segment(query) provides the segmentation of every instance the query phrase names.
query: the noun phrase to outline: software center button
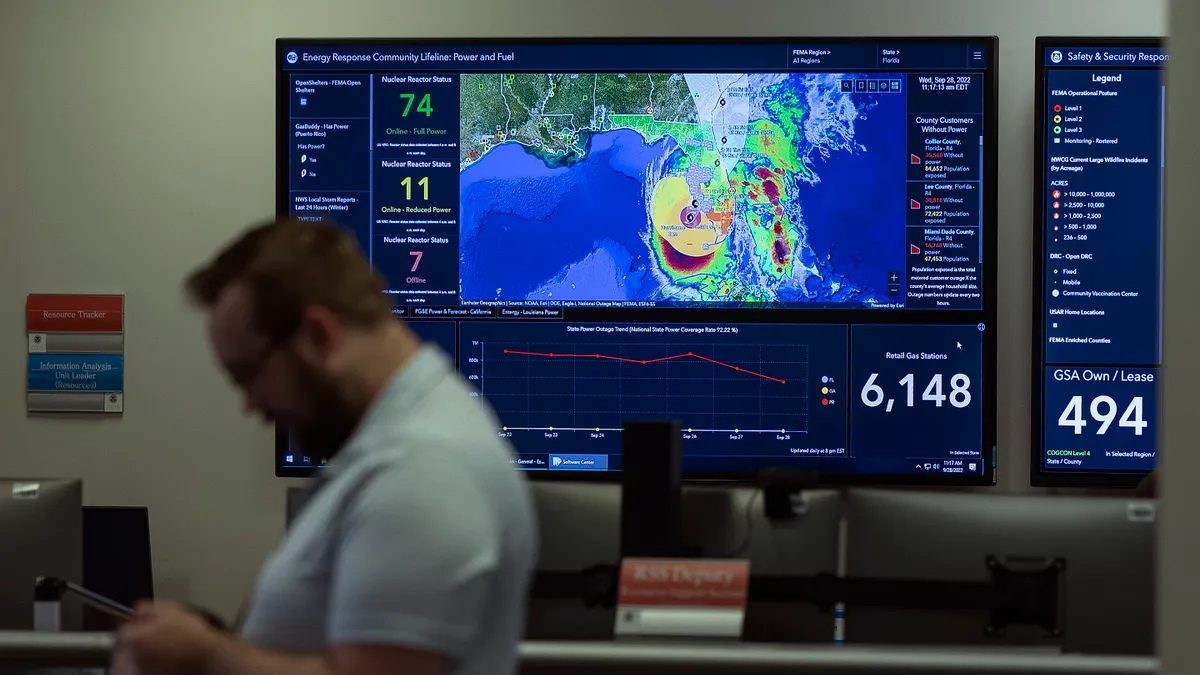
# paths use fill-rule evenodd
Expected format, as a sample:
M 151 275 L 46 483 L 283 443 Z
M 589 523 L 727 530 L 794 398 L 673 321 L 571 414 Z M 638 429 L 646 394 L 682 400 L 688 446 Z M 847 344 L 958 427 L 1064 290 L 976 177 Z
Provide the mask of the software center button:
M 608 455 L 578 454 L 551 454 L 550 459 L 550 470 L 559 470 L 604 471 L 608 469 Z

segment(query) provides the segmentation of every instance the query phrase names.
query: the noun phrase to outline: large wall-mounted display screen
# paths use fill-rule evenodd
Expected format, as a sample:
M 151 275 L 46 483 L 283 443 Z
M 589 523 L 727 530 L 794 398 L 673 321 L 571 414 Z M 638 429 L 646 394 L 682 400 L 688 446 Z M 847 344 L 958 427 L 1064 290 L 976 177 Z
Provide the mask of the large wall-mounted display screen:
M 834 480 L 970 484 L 993 483 L 995 423 L 995 39 L 844 39 L 400 41 L 279 40 L 278 45 L 279 213 L 299 219 L 330 219 L 351 230 L 386 281 L 399 317 L 444 349 L 501 419 L 496 433 L 512 439 L 518 468 L 569 478 L 610 476 L 621 468 L 621 426 L 628 419 L 669 418 L 683 421 L 684 471 L 695 477 L 749 476 L 768 466 L 814 470 Z M 291 475 L 319 467 L 323 458 L 297 456 L 281 434 L 278 472 Z
M 1162 267 L 1166 89 L 1162 71 L 1169 57 L 1160 39 L 1082 38 L 1039 38 L 1037 42 L 1037 161 L 1035 193 L 1038 206 L 1034 254 L 1033 417 L 1031 483 L 1042 486 L 1132 486 L 1156 466 L 1159 371 L 1162 359 Z

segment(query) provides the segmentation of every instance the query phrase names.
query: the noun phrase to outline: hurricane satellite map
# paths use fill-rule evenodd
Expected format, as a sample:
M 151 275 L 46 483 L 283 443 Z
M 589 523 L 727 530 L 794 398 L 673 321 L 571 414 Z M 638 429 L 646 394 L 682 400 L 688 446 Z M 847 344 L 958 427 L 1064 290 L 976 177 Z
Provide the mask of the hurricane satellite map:
M 854 74 L 463 74 L 460 112 L 461 296 L 466 301 L 717 303 L 783 303 L 888 304 L 887 274 L 904 266 L 904 97 L 845 93 L 842 82 Z

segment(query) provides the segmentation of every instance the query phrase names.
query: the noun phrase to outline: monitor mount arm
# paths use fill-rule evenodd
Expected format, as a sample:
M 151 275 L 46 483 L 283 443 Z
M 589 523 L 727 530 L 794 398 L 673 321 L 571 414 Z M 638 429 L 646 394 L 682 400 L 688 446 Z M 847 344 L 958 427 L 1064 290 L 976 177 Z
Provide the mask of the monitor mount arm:
M 1062 637 L 1062 601 L 1066 561 L 1062 559 L 1003 559 L 989 555 L 983 562 L 990 579 L 983 582 L 971 582 L 841 577 L 827 573 L 810 576 L 751 575 L 748 592 L 749 602 L 795 602 L 815 605 L 823 611 L 830 611 L 838 601 L 849 607 L 880 607 L 925 610 L 980 610 L 989 612 L 989 622 L 984 628 L 985 635 L 1000 636 L 1012 625 L 1035 625 L 1054 637 Z M 563 572 L 537 573 L 532 589 L 533 598 L 581 598 L 587 607 L 615 607 L 620 565 L 596 565 L 577 573 Z

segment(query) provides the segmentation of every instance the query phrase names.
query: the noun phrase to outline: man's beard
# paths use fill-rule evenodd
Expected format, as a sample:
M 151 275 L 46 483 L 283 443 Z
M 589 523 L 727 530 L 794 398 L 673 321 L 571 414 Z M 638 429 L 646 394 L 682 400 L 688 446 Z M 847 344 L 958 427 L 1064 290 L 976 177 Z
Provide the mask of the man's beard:
M 332 459 L 351 436 L 360 422 L 363 411 L 348 403 L 332 382 L 318 372 L 301 367 L 300 387 L 309 400 L 310 418 L 288 425 L 294 449 L 300 454 L 316 459 Z

